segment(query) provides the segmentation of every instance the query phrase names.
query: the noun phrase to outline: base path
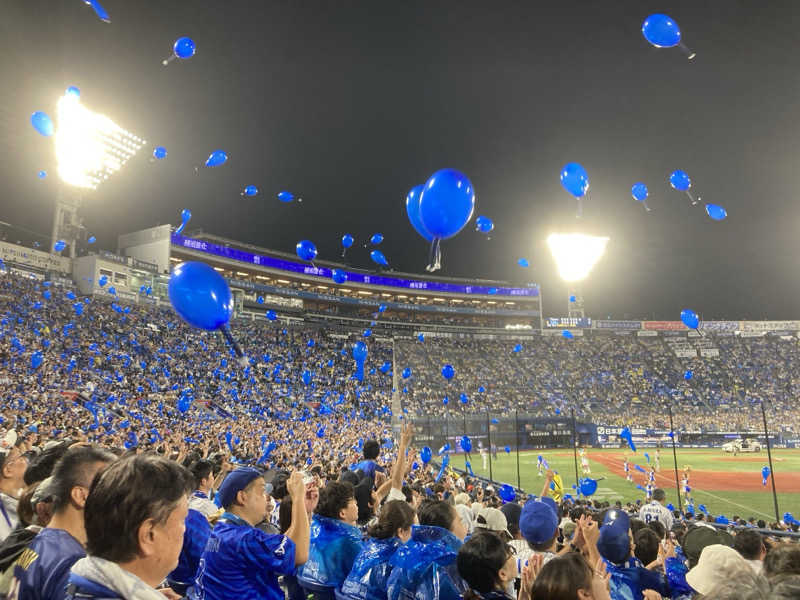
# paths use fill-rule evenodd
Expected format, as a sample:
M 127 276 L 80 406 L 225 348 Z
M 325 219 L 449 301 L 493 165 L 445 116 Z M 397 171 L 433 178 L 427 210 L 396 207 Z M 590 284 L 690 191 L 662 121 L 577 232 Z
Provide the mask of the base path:
M 761 491 L 766 489 L 771 492 L 771 484 L 768 480 L 767 486 L 762 485 L 760 472 L 756 471 L 749 475 L 738 472 L 712 471 L 696 470 L 692 469 L 690 477 L 690 487 L 698 489 L 712 491 Z M 601 464 L 614 474 L 624 479 L 625 475 L 623 467 L 623 462 L 619 454 L 608 454 L 600 452 L 590 452 L 588 458 Z M 800 473 L 790 473 L 780 472 L 775 475 L 775 484 L 778 492 L 785 493 L 800 493 Z M 666 485 L 674 487 L 674 471 L 662 468 L 661 472 L 656 474 L 656 483 L 662 487 Z M 634 470 L 634 480 L 639 483 L 645 474 Z

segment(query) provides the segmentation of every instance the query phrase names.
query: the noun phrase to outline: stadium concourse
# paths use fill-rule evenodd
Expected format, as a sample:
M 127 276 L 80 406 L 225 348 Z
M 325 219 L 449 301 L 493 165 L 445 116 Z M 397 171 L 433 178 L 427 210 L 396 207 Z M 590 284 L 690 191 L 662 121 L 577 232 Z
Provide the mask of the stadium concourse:
M 253 301 L 230 326 L 248 361 L 241 363 L 220 334 L 191 329 L 164 303 L 149 297 L 124 300 L 106 287 L 81 295 L 77 282 L 8 262 L 0 278 L 2 420 L 0 549 L 1 591 L 10 598 L 63 597 L 150 597 L 136 586 L 168 584 L 168 597 L 211 598 L 235 597 L 398 598 L 456 598 L 479 586 L 469 568 L 471 554 L 492 555 L 493 531 L 511 541 L 517 557 L 496 593 L 514 595 L 515 583 L 525 595 L 528 569 L 574 550 L 595 561 L 605 559 L 613 598 L 628 598 L 628 589 L 653 589 L 664 597 L 687 598 L 710 585 L 708 579 L 693 584 L 688 572 L 706 546 L 719 545 L 728 560 L 756 567 L 770 577 L 787 577 L 800 546 L 778 541 L 798 528 L 793 518 L 760 522 L 745 515 L 719 530 L 706 526 L 715 516 L 667 510 L 663 491 L 655 490 L 651 505 L 637 491 L 615 504 L 550 489 L 554 473 L 544 470 L 535 487 L 523 490 L 449 468 L 446 448 L 431 460 L 429 446 L 464 444 L 451 421 L 491 413 L 501 426 L 513 411 L 544 424 L 574 409 L 577 420 L 595 426 L 582 441 L 620 447 L 619 437 L 602 433 L 598 424 L 613 431 L 634 422 L 643 429 L 664 430 L 666 405 L 674 406 L 676 429 L 688 436 L 754 430 L 753 394 L 767 402 L 769 415 L 786 446 L 797 428 L 797 410 L 791 401 L 797 384 L 797 346 L 779 337 L 706 336 L 703 341 L 719 351 L 712 357 L 679 358 L 667 337 L 609 336 L 593 330 L 571 340 L 532 332 L 523 337 L 486 336 L 487 322 L 473 338 L 460 322 L 457 336 L 446 332 L 447 320 L 428 313 L 424 337 L 411 335 L 399 312 L 390 309 L 365 316 L 376 332 L 366 339 L 362 321 L 327 318 L 318 305 L 306 313 L 255 318 Z M 114 552 L 103 553 L 102 531 L 135 528 L 127 558 L 153 552 L 141 529 L 160 501 L 172 507 L 170 519 L 185 519 L 186 528 L 178 562 L 142 559 L 135 579 L 121 573 Z M 369 350 L 361 383 L 353 378 L 352 342 L 367 339 Z M 457 375 L 449 382 L 440 375 L 443 364 L 452 364 Z M 225 555 L 226 544 L 241 544 L 235 559 Z M 188 514 L 177 499 L 191 491 Z M 536 447 L 531 438 L 520 441 L 523 450 Z M 100 593 L 85 582 L 105 582 Z M 648 565 L 647 576 L 630 574 Z M 637 542 L 631 555 L 629 529 Z M 501 550 L 501 566 L 511 558 Z M 414 423 L 401 436 L 403 422 Z

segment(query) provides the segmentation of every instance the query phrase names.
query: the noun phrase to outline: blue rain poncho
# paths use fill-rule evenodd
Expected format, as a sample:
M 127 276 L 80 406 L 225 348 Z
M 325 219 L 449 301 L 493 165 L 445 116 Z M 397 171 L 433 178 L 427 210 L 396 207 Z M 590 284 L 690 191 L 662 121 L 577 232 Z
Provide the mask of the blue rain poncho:
M 390 560 L 390 564 L 393 568 L 388 580 L 388 600 L 459 600 L 468 587 L 458 573 L 456 562 L 457 552 L 463 543 L 449 531 L 435 526 L 413 526 L 411 541 L 398 549 Z
M 352 570 L 342 586 L 341 597 L 351 600 L 386 600 L 388 579 L 392 569 L 390 559 L 403 543 L 396 537 L 385 539 L 371 538 L 365 541 L 361 551 L 354 562 Z
M 611 575 L 609 585 L 611 597 L 616 600 L 641 600 L 644 590 L 651 589 L 666 597 L 671 596 L 665 575 L 654 571 L 647 570 L 638 559 L 632 557 L 619 565 L 606 561 L 607 572 Z
M 301 585 L 305 582 L 327 587 L 339 587 L 351 571 L 355 559 L 361 550 L 362 544 L 362 536 L 359 529 L 337 519 L 332 519 L 318 515 L 313 516 L 310 531 L 310 545 L 308 561 L 298 570 L 298 580 Z

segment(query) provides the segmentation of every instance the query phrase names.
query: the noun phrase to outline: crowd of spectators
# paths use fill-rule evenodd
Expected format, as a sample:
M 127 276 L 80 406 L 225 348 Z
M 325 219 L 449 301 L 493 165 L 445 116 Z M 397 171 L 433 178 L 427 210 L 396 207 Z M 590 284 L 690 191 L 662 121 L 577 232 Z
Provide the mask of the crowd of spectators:
M 577 401 L 582 417 L 611 419 L 634 404 L 657 424 L 659 404 L 679 394 L 693 407 L 683 419 L 700 419 L 722 410 L 724 423 L 737 424 L 737 412 L 754 390 L 778 404 L 793 389 L 792 350 L 775 353 L 772 340 L 718 340 L 721 358 L 693 360 L 694 381 L 677 385 L 683 366 L 663 346 L 633 338 L 577 340 L 544 337 L 519 348 L 498 341 L 428 340 L 369 341 L 363 380 L 357 381 L 351 347 L 358 336 L 272 321 L 234 321 L 230 327 L 246 358 L 238 358 L 220 334 L 189 329 L 169 308 L 145 302 L 131 307 L 106 290 L 107 300 L 79 297 L 71 286 L 3 272 L 0 287 L 0 598 L 194 598 L 440 599 L 681 598 L 791 598 L 800 588 L 800 546 L 778 540 L 742 521 L 720 532 L 704 519 L 671 513 L 666 507 L 595 503 L 551 496 L 549 472 L 537 497 L 517 491 L 513 500 L 491 483 L 422 460 L 413 445 L 413 427 L 407 424 L 399 437 L 389 426 L 393 397 L 402 400 L 406 420 L 442 412 L 441 395 L 468 393 L 467 410 L 516 408 L 546 414 Z M 452 363 L 458 376 L 446 384 L 440 367 Z M 653 503 L 664 503 L 656 489 Z

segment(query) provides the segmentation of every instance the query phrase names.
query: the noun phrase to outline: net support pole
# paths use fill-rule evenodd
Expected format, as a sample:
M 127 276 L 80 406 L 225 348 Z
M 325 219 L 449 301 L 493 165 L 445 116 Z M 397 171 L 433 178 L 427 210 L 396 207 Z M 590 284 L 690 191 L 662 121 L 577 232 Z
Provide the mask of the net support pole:
M 487 439 L 488 449 L 487 447 L 489 462 L 489 479 L 493 482 L 492 461 L 492 452 L 491 439 L 490 420 L 490 416 L 487 410 L 486 420 L 487 424 Z
M 576 494 L 578 498 L 581 496 L 580 488 L 581 490 L 578 470 L 577 449 L 577 440 L 576 421 L 574 408 L 571 408 L 572 434 L 573 457 L 574 461 L 574 466 L 576 482 Z
M 763 398 L 762 398 L 760 403 L 764 428 L 764 431 L 770 471 L 770 475 L 772 490 L 776 520 L 777 524 L 781 521 L 778 503 L 774 474 L 773 463 L 772 459 L 768 428 L 764 403 Z
M 676 447 L 674 436 L 673 416 L 671 406 L 671 404 L 668 404 L 669 421 L 670 429 L 670 435 L 673 455 L 675 480 L 676 486 L 678 505 L 678 509 L 682 514 L 682 504 L 677 462 Z
M 515 425 L 516 447 L 516 459 L 517 481 L 517 489 L 521 489 L 520 465 L 519 446 L 519 428 L 518 413 L 518 409 L 515 409 Z

